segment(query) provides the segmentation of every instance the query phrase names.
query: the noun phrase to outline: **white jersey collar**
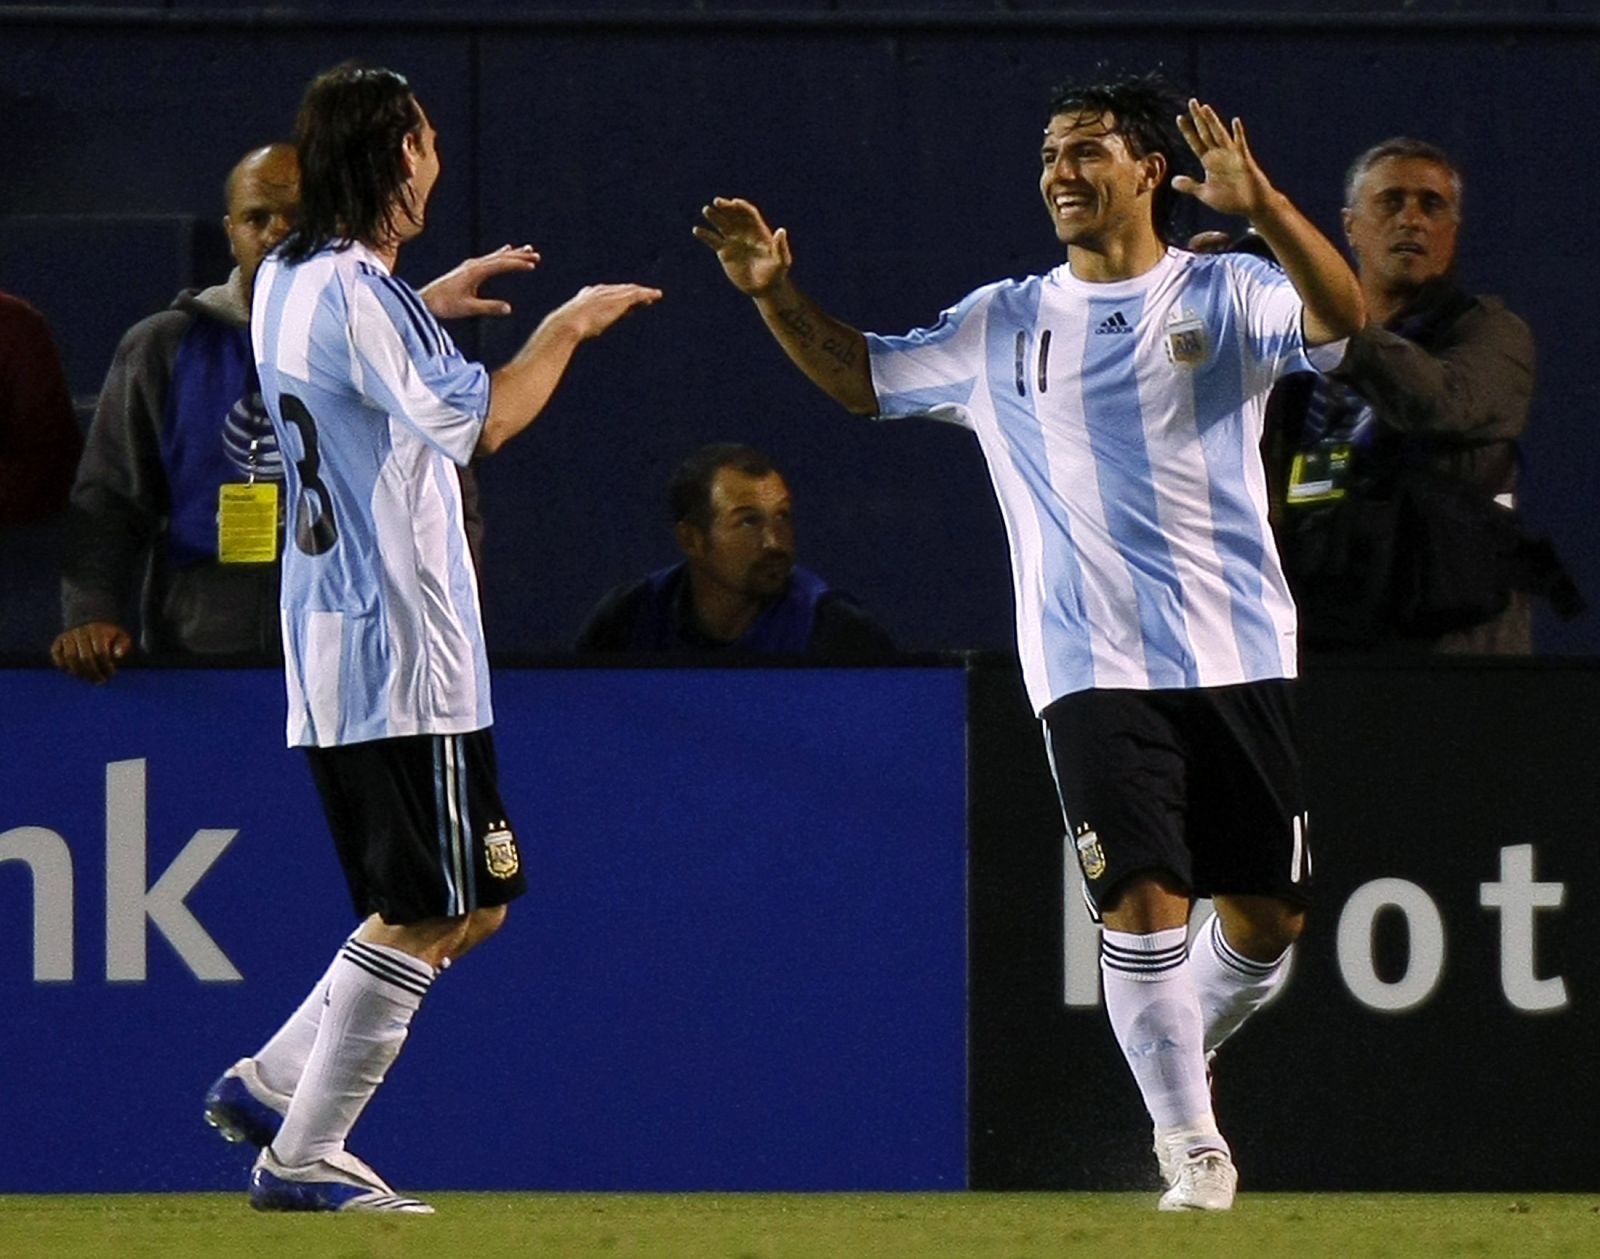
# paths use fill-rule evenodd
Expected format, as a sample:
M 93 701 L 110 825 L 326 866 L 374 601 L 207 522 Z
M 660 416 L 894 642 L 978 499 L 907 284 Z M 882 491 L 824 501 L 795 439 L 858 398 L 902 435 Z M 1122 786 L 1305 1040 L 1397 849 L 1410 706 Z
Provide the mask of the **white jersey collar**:
M 1050 281 L 1066 289 L 1074 291 L 1084 296 L 1102 298 L 1125 298 L 1143 293 L 1169 277 L 1175 269 L 1182 265 L 1184 259 L 1191 256 L 1169 245 L 1156 265 L 1145 272 L 1131 278 L 1102 282 L 1093 282 L 1081 279 L 1072 273 L 1069 261 L 1064 261 L 1046 275 Z

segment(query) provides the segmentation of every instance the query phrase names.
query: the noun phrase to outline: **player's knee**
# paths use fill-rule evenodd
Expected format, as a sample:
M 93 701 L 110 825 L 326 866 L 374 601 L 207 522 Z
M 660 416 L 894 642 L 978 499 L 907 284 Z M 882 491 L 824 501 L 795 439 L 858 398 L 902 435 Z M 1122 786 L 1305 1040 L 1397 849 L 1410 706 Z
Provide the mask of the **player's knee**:
M 1187 922 L 1192 902 L 1189 892 L 1173 873 L 1159 869 L 1137 871 L 1111 889 L 1100 901 L 1103 923 L 1114 930 L 1144 933 L 1177 927 Z
M 1246 954 L 1262 960 L 1269 960 L 1279 957 L 1298 941 L 1303 931 L 1304 920 L 1303 915 L 1295 915 L 1272 921 L 1257 932 L 1257 947 L 1254 954 Z
M 1232 903 L 1222 909 L 1224 933 L 1230 945 L 1246 957 L 1259 961 L 1272 961 L 1279 957 L 1301 937 L 1305 924 L 1304 909 L 1268 898 L 1247 898 L 1241 903 Z

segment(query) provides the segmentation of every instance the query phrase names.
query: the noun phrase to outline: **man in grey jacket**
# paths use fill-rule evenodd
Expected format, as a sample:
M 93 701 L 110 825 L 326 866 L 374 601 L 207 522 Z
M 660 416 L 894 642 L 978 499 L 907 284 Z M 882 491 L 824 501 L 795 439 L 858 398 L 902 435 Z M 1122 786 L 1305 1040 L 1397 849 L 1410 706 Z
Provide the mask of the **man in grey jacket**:
M 168 309 L 140 321 L 122 338 L 102 391 L 70 498 L 68 543 L 62 585 L 64 628 L 50 653 L 57 666 L 88 681 L 107 681 L 134 646 L 128 629 L 136 589 L 141 646 L 147 651 L 278 656 L 277 565 L 272 544 L 237 556 L 219 554 L 219 497 L 223 486 L 268 486 L 281 478 L 278 454 L 256 384 L 247 328 L 256 267 L 293 224 L 299 197 L 298 165 L 292 145 L 272 144 L 247 153 L 226 178 L 224 226 L 237 267 L 224 284 L 181 294 Z
M 1362 583 L 1336 567 L 1332 575 L 1312 562 L 1322 554 L 1319 535 L 1311 529 L 1346 492 L 1346 481 L 1366 469 L 1423 468 L 1489 503 L 1508 509 L 1518 505 L 1518 443 L 1527 425 L 1535 372 L 1535 346 L 1529 327 L 1497 298 L 1466 293 L 1456 284 L 1454 267 L 1461 216 L 1461 176 L 1444 151 L 1424 141 L 1395 136 L 1358 155 L 1346 178 L 1343 222 L 1371 322 L 1351 339 L 1344 362 L 1327 378 L 1290 377 L 1274 391 L 1268 429 L 1288 447 L 1274 462 L 1283 475 L 1280 528 L 1289 575 L 1301 612 L 1302 643 L 1311 648 L 1423 651 L 1456 654 L 1530 654 L 1533 648 L 1530 588 L 1525 580 L 1514 583 L 1501 610 L 1460 614 L 1461 623 L 1446 626 L 1401 608 L 1398 595 L 1371 608 L 1345 596 Z

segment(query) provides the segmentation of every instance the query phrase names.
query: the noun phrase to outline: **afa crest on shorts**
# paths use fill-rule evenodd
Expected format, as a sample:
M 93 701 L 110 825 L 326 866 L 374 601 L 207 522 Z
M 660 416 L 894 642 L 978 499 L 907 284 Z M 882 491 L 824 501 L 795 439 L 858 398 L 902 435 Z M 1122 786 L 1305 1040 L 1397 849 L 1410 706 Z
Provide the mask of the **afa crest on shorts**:
M 506 824 L 502 823 L 489 831 L 484 840 L 487 869 L 492 876 L 501 879 L 509 879 L 518 873 L 520 866 L 520 857 L 514 836 Z
M 1088 827 L 1082 826 L 1074 838 L 1080 864 L 1085 877 L 1090 880 L 1100 879 L 1106 871 L 1107 862 L 1097 833 Z

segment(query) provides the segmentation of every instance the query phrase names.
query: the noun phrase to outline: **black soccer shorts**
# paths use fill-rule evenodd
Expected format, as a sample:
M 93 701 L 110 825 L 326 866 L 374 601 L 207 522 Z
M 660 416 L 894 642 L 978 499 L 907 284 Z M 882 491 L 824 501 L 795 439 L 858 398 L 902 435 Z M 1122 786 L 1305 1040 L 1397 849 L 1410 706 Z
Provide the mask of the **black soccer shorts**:
M 521 852 L 498 791 L 495 753 L 489 728 L 462 735 L 418 735 L 305 750 L 358 916 L 376 913 L 388 924 L 401 925 L 438 917 L 455 917 L 479 908 L 506 904 L 527 890 Z
M 1277 679 L 1224 687 L 1175 690 L 1087 690 L 1055 700 L 1043 713 L 1046 742 L 1070 839 L 1075 847 L 1087 893 L 1097 912 L 1129 876 L 1146 871 L 1165 871 L 1197 897 L 1234 893 L 1277 896 L 1301 907 L 1309 902 L 1312 868 L 1289 682 Z

